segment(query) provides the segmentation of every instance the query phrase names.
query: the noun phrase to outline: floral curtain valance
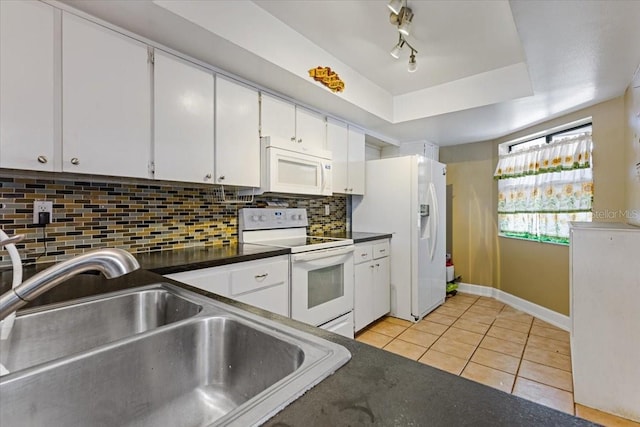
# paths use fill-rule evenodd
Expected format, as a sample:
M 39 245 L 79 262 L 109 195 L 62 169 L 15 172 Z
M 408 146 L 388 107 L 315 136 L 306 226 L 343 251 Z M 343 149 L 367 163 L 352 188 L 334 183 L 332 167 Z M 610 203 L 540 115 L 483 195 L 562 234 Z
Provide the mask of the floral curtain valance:
M 591 221 L 592 215 L 593 187 L 593 175 L 591 161 L 591 134 L 587 133 L 529 150 L 501 156 L 494 176 L 498 181 L 498 218 L 500 235 L 546 242 L 569 244 L 569 221 Z
M 592 142 L 590 133 L 584 133 L 576 136 L 567 138 L 557 142 L 523 151 L 500 156 L 494 175 L 495 179 L 503 179 L 558 171 L 589 168 L 591 164 L 591 150 Z

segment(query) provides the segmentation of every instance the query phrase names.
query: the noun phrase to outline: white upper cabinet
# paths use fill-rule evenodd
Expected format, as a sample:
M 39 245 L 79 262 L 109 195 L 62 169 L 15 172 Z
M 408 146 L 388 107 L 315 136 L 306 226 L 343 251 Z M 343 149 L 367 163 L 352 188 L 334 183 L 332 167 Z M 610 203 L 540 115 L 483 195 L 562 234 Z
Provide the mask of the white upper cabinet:
M 364 195 L 364 190 L 365 173 L 364 169 L 365 161 L 365 148 L 364 133 L 359 129 L 349 126 L 345 123 L 335 120 L 330 119 L 327 123 L 327 140 L 332 153 L 333 175 L 333 189 L 334 193 L 354 194 L 360 195 Z
M 263 93 L 261 97 L 260 124 L 260 136 L 267 136 L 271 138 L 271 144 L 284 148 L 292 148 L 296 140 L 295 125 L 295 105 L 279 98 L 267 95 Z
M 328 119 L 327 124 L 327 139 L 332 155 L 332 174 L 333 184 L 332 188 L 334 193 L 348 193 L 349 186 L 348 167 L 348 129 L 347 124 L 333 119 Z
M 324 117 L 320 114 L 295 105 L 282 99 L 262 93 L 261 101 L 260 122 L 261 136 L 267 136 L 271 138 L 270 144 L 282 148 L 314 155 L 326 155 L 328 151 L 326 141 L 326 122 Z
M 0 167 L 48 171 L 54 171 L 54 9 L 49 5 L 36 1 L 3 1 L 0 6 Z
M 349 126 L 348 139 L 348 183 L 349 193 L 352 194 L 365 195 L 365 136 L 363 131 L 355 127 Z
M 103 27 L 63 12 L 62 59 L 63 87 L 62 92 L 63 116 L 63 149 L 62 170 L 68 172 L 84 173 L 149 178 L 151 117 L 150 86 L 150 64 L 146 45 Z
M 260 187 L 260 149 L 259 126 L 259 93 L 255 90 L 218 76 L 216 80 L 216 132 L 215 159 L 216 183 L 236 186 L 253 187 Z
M 156 50 L 154 56 L 154 151 L 155 179 L 204 183 L 213 183 L 214 161 L 214 78 L 211 73 L 163 52 Z
M 303 152 L 307 152 L 310 154 L 320 153 L 327 150 L 326 141 L 326 122 L 324 116 L 298 106 L 296 106 L 296 142 Z

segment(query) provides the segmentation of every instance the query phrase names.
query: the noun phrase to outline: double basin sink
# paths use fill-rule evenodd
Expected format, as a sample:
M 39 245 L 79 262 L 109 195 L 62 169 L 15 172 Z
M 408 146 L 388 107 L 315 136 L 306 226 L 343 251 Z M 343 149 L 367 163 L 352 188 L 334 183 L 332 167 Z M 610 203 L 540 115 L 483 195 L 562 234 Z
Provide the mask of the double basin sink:
M 10 373 L 0 377 L 0 425 L 4 427 L 29 425 L 66 426 L 74 425 L 189 426 L 232 425 L 244 426 L 262 423 L 348 361 L 351 354 L 342 346 L 169 284 L 158 284 L 21 312 L 17 316 L 10 338 L 0 345 L 0 361 Z

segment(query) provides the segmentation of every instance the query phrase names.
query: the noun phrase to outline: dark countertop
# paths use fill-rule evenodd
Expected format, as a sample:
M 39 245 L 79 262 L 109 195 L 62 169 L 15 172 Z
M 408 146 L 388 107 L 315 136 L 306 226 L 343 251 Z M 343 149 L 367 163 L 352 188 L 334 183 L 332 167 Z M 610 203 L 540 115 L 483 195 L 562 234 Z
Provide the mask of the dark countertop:
M 392 238 L 392 233 L 379 233 L 357 232 L 341 232 L 337 233 L 331 233 L 326 236 L 337 238 L 344 238 L 353 239 L 355 243 L 361 243 L 369 241 Z
M 167 274 L 212 267 L 241 262 L 256 260 L 281 255 L 288 255 L 291 251 L 287 248 L 278 248 L 249 244 L 237 244 L 239 245 L 219 246 L 214 247 L 210 246 L 141 253 L 134 253 L 142 268 L 161 274 Z
M 159 282 L 168 282 L 302 330 L 342 345 L 351 352 L 352 358 L 347 364 L 285 408 L 265 424 L 269 426 L 346 426 L 367 425 L 390 426 L 417 426 L 422 425 L 445 426 L 565 426 L 594 425 L 589 422 L 445 372 L 347 338 L 244 304 L 170 280 L 146 270 L 140 270 L 119 278 L 108 280 L 99 275 L 83 274 L 72 278 L 41 296 L 33 305 L 38 305 Z M 0 281 L 6 285 L 11 273 L 0 275 Z

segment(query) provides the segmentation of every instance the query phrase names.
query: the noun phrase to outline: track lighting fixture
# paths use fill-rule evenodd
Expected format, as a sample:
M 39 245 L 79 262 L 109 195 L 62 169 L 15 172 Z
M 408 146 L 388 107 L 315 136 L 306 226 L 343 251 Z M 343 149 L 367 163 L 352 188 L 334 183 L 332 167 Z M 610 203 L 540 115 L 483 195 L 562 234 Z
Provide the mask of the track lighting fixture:
M 406 41 L 405 37 L 409 36 L 411 27 L 411 22 L 413 18 L 412 10 L 406 5 L 406 0 L 405 0 L 404 5 L 402 0 L 391 0 L 387 6 L 392 10 L 390 17 L 390 21 L 392 25 L 396 26 L 399 34 L 399 38 L 397 43 L 390 52 L 391 56 L 396 59 L 399 59 L 402 49 L 406 44 L 410 49 L 411 51 L 408 66 L 408 72 L 415 72 L 417 68 L 416 55 L 418 52 Z

